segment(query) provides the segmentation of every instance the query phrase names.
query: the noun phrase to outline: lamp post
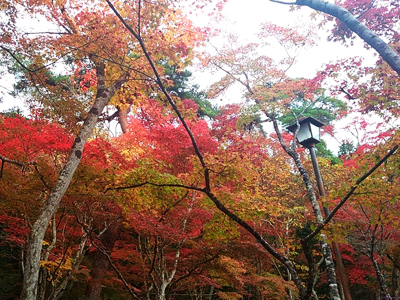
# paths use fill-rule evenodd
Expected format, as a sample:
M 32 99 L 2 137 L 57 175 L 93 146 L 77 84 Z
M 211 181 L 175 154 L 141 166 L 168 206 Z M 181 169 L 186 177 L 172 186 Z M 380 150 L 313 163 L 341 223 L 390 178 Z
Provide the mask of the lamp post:
M 309 149 L 315 175 L 319 192 L 321 197 L 326 197 L 326 195 L 315 151 L 315 145 L 320 142 L 320 128 L 325 124 L 311 117 L 307 117 L 300 120 L 296 123 L 287 127 L 288 130 L 294 133 L 297 131 L 297 135 L 297 139 L 300 144 L 305 148 Z M 342 287 L 345 300 L 351 300 L 351 297 L 342 259 L 340 254 L 339 247 L 336 241 L 332 241 L 332 246 L 335 253 L 338 275 Z M 323 208 L 326 217 L 330 215 L 329 207 L 325 206 Z M 297 130 L 299 124 L 300 127 L 298 131 Z

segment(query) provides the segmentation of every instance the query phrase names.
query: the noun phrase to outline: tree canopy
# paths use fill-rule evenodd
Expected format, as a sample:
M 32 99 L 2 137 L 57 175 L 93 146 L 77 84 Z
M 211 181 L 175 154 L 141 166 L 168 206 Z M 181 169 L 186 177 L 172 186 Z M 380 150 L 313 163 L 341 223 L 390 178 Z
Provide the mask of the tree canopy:
M 352 43 L 356 34 L 366 42 L 365 47 L 380 54 L 374 66 L 365 66 L 358 58 L 329 62 L 312 77 L 290 77 L 290 70 L 300 57 L 295 54 L 319 44 L 312 33 L 299 27 L 285 27 L 266 21 L 260 28 L 257 42 L 244 43 L 231 33 L 226 40 L 216 27 L 199 27 L 189 18 L 192 13 L 209 13 L 209 17 L 221 20 L 225 2 L 160 0 L 154 1 L 29 1 L 7 0 L 0 5 L 0 62 L 3 73 L 15 78 L 12 95 L 22 98 L 29 107 L 29 113 L 15 108 L 0 113 L 0 251 L 0 298 L 29 300 L 84 299 L 333 299 L 396 299 L 400 294 L 399 234 L 399 167 L 398 154 L 399 132 L 396 120 L 398 111 L 399 41 L 399 4 L 392 1 L 339 1 L 335 4 L 319 0 L 271 1 L 297 9 L 307 6 L 320 13 L 312 21 L 323 30 L 328 29 L 330 42 Z M 357 141 L 342 140 L 338 154 L 333 154 L 322 141 L 306 150 L 296 142 L 299 130 L 289 134 L 286 127 L 310 116 L 324 123 L 323 135 L 334 134 L 336 121 L 352 113 L 358 116 L 347 127 Z M 193 63 L 218 77 L 205 91 L 192 81 Z M 229 90 L 239 87 L 240 103 L 230 103 L 228 99 L 219 104 L 214 100 L 229 97 Z M 318 164 L 324 181 L 323 186 L 313 174 Z M 47 29 L 28 27 L 28 22 L 41 21 Z M 220 38 L 221 43 L 210 48 L 208 42 Z M 309 159 L 317 147 L 318 162 Z M 278 44 L 282 52 L 275 57 L 273 50 Z M 116 134 L 108 129 L 113 126 L 119 126 Z

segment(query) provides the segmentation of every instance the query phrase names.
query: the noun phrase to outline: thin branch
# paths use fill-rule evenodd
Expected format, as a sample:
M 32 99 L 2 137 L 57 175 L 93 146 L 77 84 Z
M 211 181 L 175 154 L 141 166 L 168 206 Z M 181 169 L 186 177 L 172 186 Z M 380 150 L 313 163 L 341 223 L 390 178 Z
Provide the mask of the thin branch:
M 125 186 L 113 187 L 109 187 L 105 189 L 104 193 L 106 193 L 110 190 L 119 190 L 132 189 L 143 186 L 148 185 L 159 187 L 175 187 L 182 188 L 190 190 L 194 190 L 202 192 L 206 191 L 205 190 L 205 188 L 201 188 L 179 184 L 168 183 L 164 184 L 160 184 L 149 182 L 148 183 L 147 181 L 142 183 L 134 185 Z
M 69 35 L 73 33 L 67 32 L 26 32 L 22 34 L 24 35 L 22 36 L 27 35 L 34 35 L 47 34 L 62 35 L 68 34 Z
M 354 193 L 354 192 L 362 182 L 366 179 L 378 168 L 391 156 L 396 152 L 400 145 L 396 145 L 393 149 L 388 152 L 379 162 L 375 164 L 372 168 L 356 181 L 356 182 L 342 199 L 339 203 L 331 212 L 327 218 L 320 224 L 318 226 L 315 230 L 304 239 L 304 241 L 308 241 L 310 240 L 318 234 L 330 221 L 338 211 Z
M 153 259 L 150 259 L 150 255 L 148 255 L 148 257 L 151 262 L 151 266 L 148 272 L 149 276 L 153 276 L 152 275 L 153 270 L 155 270 L 155 264 L 156 258 L 158 255 L 158 240 L 156 236 L 154 239 L 155 240 L 154 245 Z
M 4 160 L 0 160 L 2 161 L 1 165 L 0 174 L 0 179 L 2 176 L 5 162 Z
M 140 299 L 143 299 L 136 294 L 132 289 L 129 284 L 125 279 L 122 274 L 116 266 L 112 261 L 110 256 L 100 245 L 96 245 L 96 243 L 93 243 L 93 246 L 97 249 L 106 257 L 109 262 L 111 266 L 117 274 L 118 276 L 134 299 L 142 300 Z
M 357 99 L 357 98 L 353 96 L 347 91 L 342 87 L 340 87 L 339 91 L 340 91 L 346 95 L 349 100 L 353 100 Z
M 355 18 L 359 19 L 366 13 L 371 9 L 375 2 L 375 0 L 372 0 L 369 6 L 358 16 Z
M 44 178 L 44 175 L 41 173 L 40 172 L 37 166 L 36 167 L 36 163 L 34 166 L 35 170 L 39 176 L 39 177 L 41 181 L 45 187 L 46 189 L 51 190 L 50 186 L 47 184 Z
M 287 2 L 276 0 L 270 0 L 268 1 L 281 4 L 288 5 L 295 5 L 298 3 L 294 2 Z
M 108 227 L 105 227 L 97 237 L 95 238 L 92 235 L 92 231 L 89 232 L 88 229 L 84 224 L 79 221 L 79 218 L 77 218 L 77 222 L 81 225 L 83 229 L 90 238 L 92 242 L 91 243 L 93 246 L 105 256 L 114 270 L 117 274 L 119 278 L 122 282 L 134 299 L 140 300 L 143 299 L 136 294 L 132 289 L 119 270 L 116 266 L 112 261 L 110 256 L 106 251 L 101 245 L 96 243 L 95 240 L 96 239 L 99 240 L 99 236 L 106 231 Z
M 205 260 L 201 261 L 194 266 L 193 268 L 189 269 L 185 275 L 183 275 L 177 279 L 172 283 L 171 284 L 168 289 L 169 291 L 173 290 L 172 288 L 178 283 L 188 277 L 192 275 L 200 266 L 208 263 L 214 260 L 220 256 L 220 253 L 216 253 L 216 254 Z
M 161 214 L 161 218 L 160 216 L 159 222 L 162 222 L 164 219 L 166 215 L 171 209 L 175 207 L 186 198 L 189 193 L 187 191 L 184 196 L 179 199 L 174 203 L 170 206 L 168 206 Z
M 248 75 L 244 72 L 243 72 L 246 78 L 246 83 L 244 82 L 239 78 L 235 77 L 231 72 L 225 69 L 219 65 L 214 63 L 215 66 L 230 76 L 236 81 L 242 84 L 249 92 L 249 93 L 254 94 L 254 93 L 251 88 L 249 84 L 249 82 Z
M 3 173 L 4 165 L 6 162 L 9 163 L 13 164 L 20 167 L 21 168 L 23 172 L 28 168 L 28 166 L 32 165 L 36 166 L 36 162 L 31 162 L 25 163 L 15 160 L 9 159 L 1 155 L 0 154 L 0 159 L 2 162 L 0 172 L 0 178 L 2 177 Z
M 141 37 L 141 0 L 139 0 L 138 3 L 138 23 L 137 28 L 138 32 L 138 36 Z
M 12 160 L 5 157 L 1 155 L 0 156 L 0 160 L 13 164 L 22 168 L 25 168 L 26 166 L 26 164 L 16 160 Z M 37 163 L 31 162 L 27 164 L 30 165 L 36 164 Z
M 90 44 L 95 42 L 96 40 L 94 41 L 90 41 L 78 47 L 71 47 L 73 50 L 67 52 L 59 57 L 53 61 L 47 64 L 42 66 L 35 69 L 30 69 L 14 55 L 12 51 L 7 48 L 0 46 L 0 48 L 9 53 L 12 58 L 24 69 L 28 72 L 30 73 L 34 73 L 41 70 L 53 65 L 63 58 L 75 51 L 81 50 L 79 49 L 81 48 L 85 48 Z
M 21 67 L 27 71 L 27 72 L 32 73 L 36 71 L 41 69 L 41 68 L 33 70 L 31 70 L 22 63 L 9 49 L 4 47 L 0 45 L 0 49 L 2 49 L 8 53 Z

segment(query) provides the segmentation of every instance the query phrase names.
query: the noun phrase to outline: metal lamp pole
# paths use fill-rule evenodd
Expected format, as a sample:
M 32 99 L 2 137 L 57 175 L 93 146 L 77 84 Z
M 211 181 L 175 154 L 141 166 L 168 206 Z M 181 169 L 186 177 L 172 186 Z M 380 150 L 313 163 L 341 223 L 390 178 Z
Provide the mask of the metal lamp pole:
M 297 133 L 297 139 L 300 144 L 304 147 L 309 149 L 315 175 L 319 192 L 321 197 L 326 197 L 326 195 L 315 151 L 315 144 L 320 143 L 320 128 L 325 124 L 311 117 L 307 117 L 297 121 L 298 122 L 287 127 L 288 130 L 294 133 Z M 347 278 L 345 273 L 341 255 L 339 249 L 338 243 L 336 241 L 332 241 L 332 246 L 335 253 L 336 261 L 336 265 L 338 273 L 339 280 L 341 284 L 345 300 L 352 300 L 350 293 Z M 323 206 L 324 213 L 326 217 L 330 215 L 330 211 L 328 207 Z
M 341 255 L 338 244 L 334 239 L 332 242 L 332 246 L 335 253 L 336 260 L 337 266 L 338 276 L 341 283 L 345 300 L 352 300 L 350 293 L 346 273 L 345 275 L 344 267 Z M 308 147 L 310 154 L 316 179 L 319 192 L 321 197 L 325 198 L 326 196 L 322 178 L 319 167 L 315 151 L 314 144 L 313 146 Z M 325 216 L 328 217 L 330 214 L 330 208 L 324 205 L 323 208 Z

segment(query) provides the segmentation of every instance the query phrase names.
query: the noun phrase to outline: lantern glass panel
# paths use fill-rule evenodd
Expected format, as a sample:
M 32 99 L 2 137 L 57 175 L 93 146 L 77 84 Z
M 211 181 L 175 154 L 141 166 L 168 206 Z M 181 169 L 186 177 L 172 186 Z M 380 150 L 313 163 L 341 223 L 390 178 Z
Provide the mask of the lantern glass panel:
M 309 123 L 305 124 L 303 124 L 301 125 L 298 133 L 297 138 L 299 142 L 300 143 L 307 139 L 311 138 L 311 134 L 309 126 Z
M 318 140 L 319 142 L 320 138 L 320 128 L 311 123 L 310 124 L 312 136 L 313 138 Z

